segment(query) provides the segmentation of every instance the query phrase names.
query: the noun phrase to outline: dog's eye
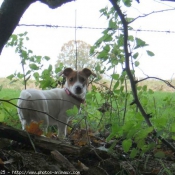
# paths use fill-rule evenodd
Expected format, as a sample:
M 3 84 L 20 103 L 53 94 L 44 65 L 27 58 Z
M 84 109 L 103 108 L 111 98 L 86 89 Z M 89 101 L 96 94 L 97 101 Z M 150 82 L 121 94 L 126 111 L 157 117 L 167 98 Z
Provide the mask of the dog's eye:
M 69 81 L 72 82 L 73 82 L 73 78 L 70 78 Z
M 85 80 L 85 78 L 81 77 L 80 80 L 82 82 L 86 81 Z

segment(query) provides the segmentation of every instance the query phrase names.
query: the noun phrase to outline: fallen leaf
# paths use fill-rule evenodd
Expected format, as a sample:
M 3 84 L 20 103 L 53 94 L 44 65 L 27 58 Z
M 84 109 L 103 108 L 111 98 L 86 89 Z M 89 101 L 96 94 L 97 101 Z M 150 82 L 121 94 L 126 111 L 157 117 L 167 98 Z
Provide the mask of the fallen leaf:
M 40 128 L 40 125 L 44 122 L 42 121 L 38 122 L 32 121 L 29 126 L 28 124 L 26 127 L 26 131 L 32 134 L 34 134 L 40 136 L 44 133 L 43 132 Z

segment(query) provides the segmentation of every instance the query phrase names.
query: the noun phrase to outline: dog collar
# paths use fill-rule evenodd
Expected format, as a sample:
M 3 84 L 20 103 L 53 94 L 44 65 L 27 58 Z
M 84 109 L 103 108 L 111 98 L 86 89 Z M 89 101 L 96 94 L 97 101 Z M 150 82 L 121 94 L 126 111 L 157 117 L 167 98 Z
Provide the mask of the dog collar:
M 75 99 L 81 103 L 84 103 L 86 101 L 84 99 L 77 97 L 70 92 L 67 88 L 64 88 L 64 89 L 66 93 L 66 94 L 71 96 Z

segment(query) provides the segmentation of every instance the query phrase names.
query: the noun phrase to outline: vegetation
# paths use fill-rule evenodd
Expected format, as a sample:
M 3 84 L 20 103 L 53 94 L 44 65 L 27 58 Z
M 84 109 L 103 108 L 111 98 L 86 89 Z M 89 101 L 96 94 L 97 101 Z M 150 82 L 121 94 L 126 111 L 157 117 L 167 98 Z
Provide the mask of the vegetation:
M 158 173 L 174 174 L 175 170 L 173 166 L 169 166 L 162 161 L 166 159 L 175 151 L 173 144 L 175 137 L 175 121 L 174 117 L 175 97 L 174 93 L 155 92 L 146 84 L 137 80 L 135 76 L 135 70 L 139 65 L 139 59 L 140 49 L 144 48 L 146 54 L 151 57 L 155 54 L 148 49 L 148 44 L 140 38 L 134 37 L 128 34 L 129 25 L 135 20 L 126 16 L 120 9 L 120 4 L 129 7 L 133 4 L 131 0 L 116 1 L 110 0 L 114 7 L 101 9 L 101 13 L 105 16 L 109 22 L 108 28 L 103 31 L 103 36 L 99 38 L 91 49 L 91 55 L 97 55 L 98 59 L 108 65 L 108 70 L 113 70 L 110 83 L 103 82 L 99 81 L 99 77 L 91 82 L 91 88 L 86 97 L 86 105 L 82 105 L 81 113 L 77 114 L 79 110 L 75 107 L 66 112 L 74 118 L 72 123 L 81 128 L 85 128 L 88 136 L 101 137 L 104 142 L 100 140 L 101 146 L 98 150 L 104 150 L 113 157 L 119 157 L 122 166 L 125 171 L 121 171 L 117 174 L 131 174 L 131 169 L 122 165 L 122 160 L 131 160 L 132 170 L 138 174 L 147 169 L 147 164 L 151 156 L 160 163 L 162 168 L 159 167 Z M 24 47 L 23 39 L 28 40 L 27 33 L 12 36 L 7 46 L 14 46 L 21 59 L 21 64 L 23 69 L 22 73 L 18 72 L 8 77 L 13 83 L 21 79 L 26 89 L 30 76 L 33 76 L 38 86 L 43 89 L 56 87 L 61 79 L 57 79 L 56 74 L 62 69 L 63 65 L 61 63 L 55 70 L 50 64 L 47 69 L 42 70 L 43 61 L 49 60 L 49 56 L 39 56 L 33 55 L 33 52 Z M 8 121 L 8 124 L 16 125 L 15 121 L 17 116 L 14 108 L 8 103 L 10 98 L 14 100 L 14 105 L 16 102 L 13 96 L 8 97 L 2 94 L 0 104 L 1 112 L 0 117 L 1 121 Z M 144 160 L 144 169 L 137 169 L 140 166 L 133 160 Z M 91 143 L 82 141 L 77 144 L 80 146 L 87 145 Z M 118 73 L 115 68 L 118 66 L 122 67 L 122 72 Z M 102 72 L 98 64 L 95 69 L 99 74 Z M 159 85 L 158 91 L 162 89 Z M 119 144 L 121 151 L 118 149 Z M 170 83 L 163 81 L 169 85 Z M 135 171 L 133 167 L 137 167 Z

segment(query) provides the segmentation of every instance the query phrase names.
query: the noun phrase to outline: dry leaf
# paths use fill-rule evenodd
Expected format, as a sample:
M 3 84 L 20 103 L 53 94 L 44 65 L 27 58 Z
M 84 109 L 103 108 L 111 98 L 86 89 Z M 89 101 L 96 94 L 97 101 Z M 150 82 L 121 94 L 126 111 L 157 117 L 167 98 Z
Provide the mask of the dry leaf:
M 44 121 L 37 122 L 33 121 L 29 124 L 31 125 L 26 126 L 26 131 L 32 134 L 34 134 L 40 136 L 44 133 L 43 132 L 40 128 L 40 126 L 43 122 Z

